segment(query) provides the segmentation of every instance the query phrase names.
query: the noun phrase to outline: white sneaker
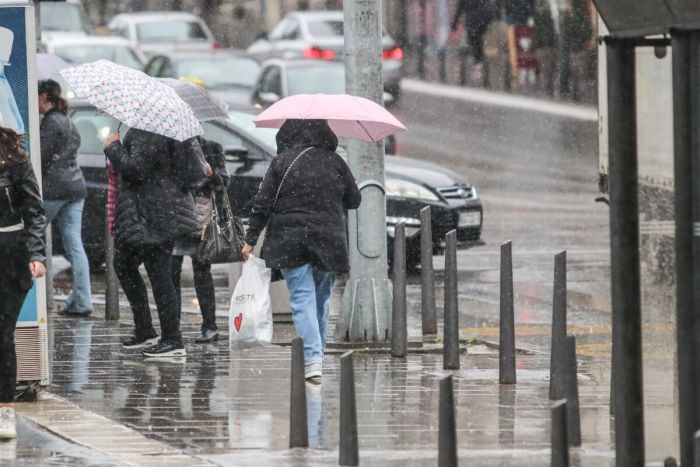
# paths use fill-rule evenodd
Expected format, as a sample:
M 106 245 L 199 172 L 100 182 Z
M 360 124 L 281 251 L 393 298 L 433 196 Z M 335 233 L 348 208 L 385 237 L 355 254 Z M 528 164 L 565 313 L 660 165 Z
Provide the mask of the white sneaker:
M 17 437 L 16 426 L 16 417 L 14 409 L 10 407 L 0 407 L 0 439 L 14 439 Z
M 315 363 L 310 363 L 305 365 L 305 379 L 321 378 L 322 374 L 322 363 L 317 362 Z

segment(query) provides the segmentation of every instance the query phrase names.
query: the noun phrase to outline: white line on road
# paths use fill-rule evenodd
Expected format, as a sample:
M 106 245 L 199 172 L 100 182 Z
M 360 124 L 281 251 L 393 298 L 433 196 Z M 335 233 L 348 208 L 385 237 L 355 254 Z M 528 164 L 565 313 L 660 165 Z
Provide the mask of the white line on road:
M 429 83 L 413 79 L 402 79 L 402 90 L 417 93 L 469 102 L 529 111 L 570 118 L 573 119 L 594 122 L 598 120 L 598 112 L 596 108 L 592 107 L 570 104 L 551 102 L 539 99 L 471 88 L 464 88 L 434 83 Z

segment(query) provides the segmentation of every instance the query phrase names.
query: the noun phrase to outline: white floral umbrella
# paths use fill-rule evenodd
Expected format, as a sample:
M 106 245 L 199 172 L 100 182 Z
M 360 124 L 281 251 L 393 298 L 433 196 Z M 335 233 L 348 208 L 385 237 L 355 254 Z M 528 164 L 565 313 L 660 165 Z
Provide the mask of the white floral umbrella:
M 119 120 L 129 127 L 136 128 L 169 137 L 179 141 L 183 141 L 203 133 L 203 128 L 189 105 L 179 97 L 173 88 L 139 71 L 119 65 L 106 60 L 100 60 L 62 70 L 60 74 L 64 77 L 77 96 L 86 99 L 102 111 Z

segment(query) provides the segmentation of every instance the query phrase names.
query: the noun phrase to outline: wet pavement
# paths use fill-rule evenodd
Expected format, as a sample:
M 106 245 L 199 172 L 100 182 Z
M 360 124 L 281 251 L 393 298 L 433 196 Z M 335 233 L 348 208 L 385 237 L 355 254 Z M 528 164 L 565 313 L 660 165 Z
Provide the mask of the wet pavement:
M 608 208 L 593 201 L 597 194 L 596 123 L 444 99 L 406 92 L 395 111 L 412 131 L 398 137 L 401 152 L 411 157 L 430 160 L 455 170 L 477 186 L 485 207 L 484 244 L 458 252 L 460 339 L 498 342 L 500 243 L 513 240 L 516 331 L 517 346 L 531 351 L 518 357 L 518 385 L 500 387 L 497 381 L 498 356 L 484 346 L 471 346 L 461 358 L 462 371 L 455 373 L 459 458 L 468 465 L 546 465 L 549 461 L 549 403 L 547 396 L 554 254 L 568 250 L 568 330 L 578 341 L 583 447 L 572 451 L 573 465 L 611 465 L 613 455 L 609 395 L 611 330 Z M 51 315 L 50 325 L 53 354 L 53 379 L 50 391 L 85 410 L 93 412 L 198 459 L 224 465 L 336 465 L 338 441 L 338 354 L 325 357 L 323 386 L 307 388 L 311 450 L 288 450 L 289 374 L 289 349 L 284 345 L 230 353 L 225 342 L 202 347 L 192 344 L 200 323 L 189 269 L 184 274 L 184 331 L 188 353 L 185 363 L 146 361 L 137 353 L 123 351 L 118 342 L 130 333 L 130 312 L 123 307 L 121 323 L 105 323 L 101 312 L 86 320 Z M 404 361 L 381 354 L 357 353 L 356 376 L 362 462 L 383 465 L 434 465 L 437 454 L 438 380 L 443 374 L 440 354 L 412 355 Z M 647 456 L 652 465 L 677 452 L 672 288 L 645 281 L 644 297 L 645 393 Z M 420 339 L 420 289 L 418 277 L 412 276 L 408 285 L 409 337 Z M 229 297 L 225 267 L 215 269 L 219 323 L 224 326 Z M 435 257 L 438 310 L 442 308 L 442 257 Z M 274 341 L 283 345 L 294 333 L 289 326 L 277 325 Z M 103 276 L 93 275 L 97 303 L 103 302 Z M 58 289 L 66 286 L 67 275 L 58 275 Z M 335 291 L 334 306 L 337 311 L 342 281 Z

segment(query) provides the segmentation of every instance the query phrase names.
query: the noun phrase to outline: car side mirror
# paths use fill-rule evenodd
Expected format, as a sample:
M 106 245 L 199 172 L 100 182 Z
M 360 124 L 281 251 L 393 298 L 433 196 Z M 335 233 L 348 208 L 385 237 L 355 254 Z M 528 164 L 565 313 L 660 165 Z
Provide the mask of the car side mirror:
M 265 105 L 271 105 L 275 103 L 280 100 L 281 97 L 276 93 L 272 92 L 258 92 L 257 94 L 260 101 Z
M 247 162 L 250 154 L 249 150 L 247 148 L 239 147 L 226 147 L 224 151 L 225 158 L 227 162 L 236 162 L 243 163 Z

